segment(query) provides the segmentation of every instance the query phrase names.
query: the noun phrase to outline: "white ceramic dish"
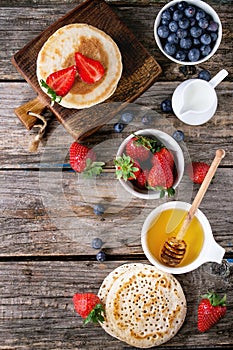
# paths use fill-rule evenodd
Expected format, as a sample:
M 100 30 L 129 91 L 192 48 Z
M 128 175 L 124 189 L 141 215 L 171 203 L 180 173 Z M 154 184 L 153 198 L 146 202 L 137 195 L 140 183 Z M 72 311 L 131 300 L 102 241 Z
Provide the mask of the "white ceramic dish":
M 149 249 L 147 239 L 147 233 L 152 224 L 157 216 L 164 210 L 176 208 L 181 209 L 188 211 L 191 206 L 191 204 L 185 202 L 177 201 L 172 201 L 163 204 L 154 209 L 148 216 L 145 221 L 142 228 L 141 235 L 141 242 L 143 250 L 146 256 L 151 263 L 159 269 L 165 272 L 173 274 L 180 274 L 189 272 L 196 269 L 203 264 L 207 262 L 214 262 L 221 263 L 225 252 L 225 249 L 220 246 L 214 239 L 209 221 L 200 209 L 198 209 L 195 215 L 201 224 L 203 228 L 204 234 L 204 240 L 201 251 L 198 256 L 194 261 L 187 265 L 178 267 L 170 267 L 165 265 L 157 259 L 154 256 Z
M 166 133 L 156 129 L 145 129 L 134 132 L 134 134 L 143 135 L 151 135 L 155 137 L 160 141 L 173 153 L 174 157 L 175 164 L 177 172 L 177 176 L 174 183 L 173 188 L 176 189 L 180 182 L 183 176 L 184 170 L 184 159 L 183 152 L 181 148 L 177 142 L 171 136 Z M 136 189 L 133 185 L 131 181 L 124 181 L 123 179 L 119 179 L 120 182 L 124 189 L 130 193 L 130 194 L 139 198 L 146 199 L 158 199 L 160 196 L 160 192 L 151 190 L 147 191 L 139 190 L 141 189 Z M 135 135 L 131 134 L 122 142 L 117 152 L 116 157 L 121 156 L 123 154 L 125 147 L 128 142 Z
M 171 6 L 176 4 L 180 2 L 182 0 L 173 0 L 169 2 L 159 11 L 159 12 L 155 20 L 154 25 L 154 36 L 157 44 L 162 53 L 171 60 L 179 64 L 186 65 L 193 65 L 201 63 L 206 61 L 214 55 L 214 54 L 217 50 L 221 42 L 222 36 L 222 25 L 220 19 L 218 15 L 212 7 L 205 2 L 200 0 L 187 0 L 186 2 L 202 9 L 207 13 L 211 15 L 214 21 L 218 23 L 219 27 L 218 32 L 218 37 L 214 46 L 210 54 L 205 57 L 194 62 L 186 61 L 180 61 L 173 57 L 167 54 L 164 50 L 162 46 L 161 41 L 157 33 L 157 29 L 159 26 L 161 19 L 162 12 L 166 9 L 167 9 Z

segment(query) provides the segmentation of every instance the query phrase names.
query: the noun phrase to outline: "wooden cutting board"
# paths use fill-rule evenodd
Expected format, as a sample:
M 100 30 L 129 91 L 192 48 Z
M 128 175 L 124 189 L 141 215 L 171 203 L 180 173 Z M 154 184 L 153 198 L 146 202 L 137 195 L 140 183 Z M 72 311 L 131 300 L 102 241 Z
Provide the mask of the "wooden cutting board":
M 73 137 L 75 139 L 81 139 L 91 134 L 111 120 L 116 112 L 126 104 L 133 101 L 152 85 L 158 77 L 161 72 L 161 68 L 157 62 L 148 52 L 106 2 L 102 0 L 87 0 L 75 8 L 50 26 L 43 32 L 13 56 L 12 62 L 26 80 L 38 94 L 36 99 L 30 101 L 24 105 L 19 107 L 15 111 L 16 114 L 29 131 L 37 121 L 36 117 L 28 115 L 28 111 L 39 114 L 45 107 L 49 107 L 58 120 Z M 116 43 L 121 51 L 123 64 L 123 73 L 115 93 L 107 100 L 99 106 L 81 110 L 65 108 L 56 103 L 51 108 L 50 103 L 50 99 L 41 89 L 37 80 L 36 71 L 36 62 L 39 51 L 43 45 L 51 35 L 61 27 L 73 23 L 85 23 L 94 26 L 107 33 Z

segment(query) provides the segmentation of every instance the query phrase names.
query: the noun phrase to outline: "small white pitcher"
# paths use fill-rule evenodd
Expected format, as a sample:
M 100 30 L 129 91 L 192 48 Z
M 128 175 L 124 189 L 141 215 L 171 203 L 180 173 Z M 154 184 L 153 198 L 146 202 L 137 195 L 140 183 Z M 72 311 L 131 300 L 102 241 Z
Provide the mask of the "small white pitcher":
M 181 121 L 187 124 L 192 125 L 200 125 L 205 123 L 212 118 L 215 113 L 217 108 L 218 100 L 215 88 L 229 73 L 224 69 L 219 72 L 208 82 L 202 79 L 189 79 L 180 84 L 175 90 L 172 97 L 172 107 L 175 114 Z

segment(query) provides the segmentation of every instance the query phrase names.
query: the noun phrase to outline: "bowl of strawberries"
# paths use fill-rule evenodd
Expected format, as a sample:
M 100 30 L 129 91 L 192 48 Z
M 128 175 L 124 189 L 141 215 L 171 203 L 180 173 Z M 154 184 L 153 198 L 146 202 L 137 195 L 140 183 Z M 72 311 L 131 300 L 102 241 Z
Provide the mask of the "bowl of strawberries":
M 156 129 L 144 129 L 135 132 L 126 137 L 119 147 L 114 161 L 116 170 L 116 176 L 126 191 L 137 197 L 145 199 L 156 199 L 166 196 L 170 197 L 174 195 L 175 191 L 183 176 L 184 170 L 184 160 L 183 151 L 175 139 L 166 133 Z

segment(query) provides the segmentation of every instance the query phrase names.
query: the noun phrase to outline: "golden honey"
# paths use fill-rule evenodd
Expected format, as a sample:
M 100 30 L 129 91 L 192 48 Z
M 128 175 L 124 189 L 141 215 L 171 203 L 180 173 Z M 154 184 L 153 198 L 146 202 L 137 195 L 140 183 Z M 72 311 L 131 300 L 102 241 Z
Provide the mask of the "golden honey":
M 150 227 L 147 233 L 147 242 L 149 250 L 154 257 L 162 263 L 160 259 L 160 253 L 165 241 L 170 237 L 173 237 L 177 235 L 181 227 L 183 221 L 187 212 L 182 209 L 178 209 L 174 208 L 165 210 L 158 215 L 153 222 Z M 193 262 L 198 256 L 202 248 L 204 240 L 204 234 L 203 227 L 195 215 L 194 217 L 189 225 L 187 230 L 183 239 L 187 245 L 186 252 L 184 258 L 181 262 L 177 267 L 185 266 Z

